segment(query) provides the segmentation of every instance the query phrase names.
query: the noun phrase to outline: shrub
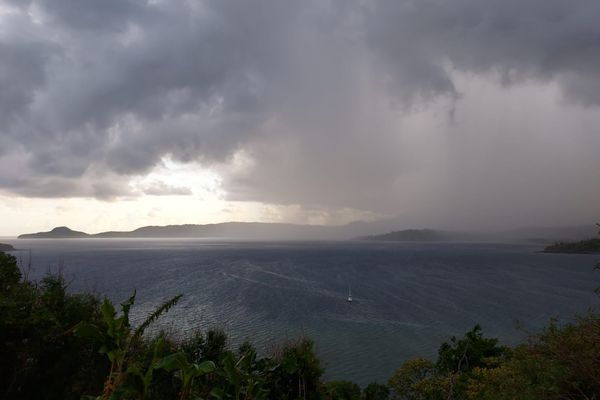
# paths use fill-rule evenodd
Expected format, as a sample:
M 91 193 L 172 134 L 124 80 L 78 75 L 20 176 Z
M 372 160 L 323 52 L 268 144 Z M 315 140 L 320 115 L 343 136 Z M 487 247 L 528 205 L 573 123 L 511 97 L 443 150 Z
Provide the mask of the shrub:
M 376 383 L 369 383 L 363 391 L 362 396 L 362 400 L 388 400 L 390 392 L 388 386 Z
M 323 386 L 322 390 L 323 400 L 360 400 L 361 392 L 360 387 L 356 384 L 352 382 L 340 380 L 338 381 L 334 381 L 326 382 Z
M 10 399 L 78 399 L 84 393 L 97 390 L 102 387 L 102 377 L 108 369 L 108 364 L 98 353 L 98 347 L 88 341 L 75 337 L 72 333 L 73 326 L 82 321 L 101 324 L 98 299 L 91 295 L 83 294 L 70 294 L 66 292 L 67 285 L 61 276 L 47 276 L 38 284 L 23 279 L 14 257 L 0 251 L 0 397 Z

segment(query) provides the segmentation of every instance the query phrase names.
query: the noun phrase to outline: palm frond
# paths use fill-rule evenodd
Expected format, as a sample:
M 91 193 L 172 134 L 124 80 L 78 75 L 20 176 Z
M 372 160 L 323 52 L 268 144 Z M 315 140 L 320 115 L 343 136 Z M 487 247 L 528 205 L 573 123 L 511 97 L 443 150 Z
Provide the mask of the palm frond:
M 148 316 L 143 322 L 135 331 L 133 335 L 132 339 L 136 339 L 141 336 L 147 327 L 157 320 L 160 316 L 178 303 L 182 296 L 182 294 L 180 294 L 163 303 L 155 309 L 153 313 Z

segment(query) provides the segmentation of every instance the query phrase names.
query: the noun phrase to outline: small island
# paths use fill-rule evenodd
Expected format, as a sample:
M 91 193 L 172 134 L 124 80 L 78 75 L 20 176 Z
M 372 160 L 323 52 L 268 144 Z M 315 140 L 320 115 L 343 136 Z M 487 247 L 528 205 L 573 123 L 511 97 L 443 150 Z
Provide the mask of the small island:
M 0 243 L 0 251 L 6 252 L 7 251 L 14 251 L 16 250 L 12 245 L 8 244 L 6 244 Z
M 600 254 L 600 238 L 596 238 L 592 239 L 589 239 L 576 242 L 557 242 L 552 245 L 546 247 L 542 252 L 549 253 L 560 253 L 583 254 Z
M 358 238 L 362 240 L 381 241 L 442 241 L 451 240 L 450 235 L 446 232 L 437 231 L 429 229 L 406 229 L 408 230 L 394 231 L 389 233 Z

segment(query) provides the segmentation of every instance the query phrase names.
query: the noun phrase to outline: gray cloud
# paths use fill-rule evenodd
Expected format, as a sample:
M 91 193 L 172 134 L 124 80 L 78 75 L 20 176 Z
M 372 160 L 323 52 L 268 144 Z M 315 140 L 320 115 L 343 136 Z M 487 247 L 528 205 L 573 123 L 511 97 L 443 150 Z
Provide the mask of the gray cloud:
M 34 99 L 35 91 L 45 83 L 45 65 L 56 50 L 56 46 L 30 38 L 25 35 L 25 37 L 9 37 L 9 40 L 0 43 L 0 119 L 5 126 L 16 122 L 26 113 L 29 105 Z
M 600 68 L 600 25 L 597 17 L 600 13 L 600 3 L 592 0 L 569 2 L 558 0 L 541 1 L 537 0 L 480 1 L 474 0 L 434 1 L 404 1 L 382 0 L 374 3 L 367 17 L 367 39 L 371 47 L 387 64 L 389 74 L 401 89 L 407 86 L 414 92 L 429 95 L 456 91 L 451 77 L 443 67 L 445 63 L 456 69 L 476 73 L 494 71 L 507 84 L 528 79 L 548 80 L 556 79 L 573 100 L 592 105 L 598 105 L 597 91 L 578 84 L 579 79 L 594 84 L 594 89 L 599 89 L 598 72 Z
M 565 144 L 560 139 L 568 134 L 572 143 L 600 144 L 592 134 L 600 101 L 600 4 L 594 0 L 571 2 L 556 0 L 470 0 L 283 2 L 273 0 L 247 1 L 114 1 L 34 0 L 5 2 L 12 12 L 0 17 L 0 167 L 19 166 L 0 171 L 0 189 L 38 198 L 82 196 L 106 199 L 128 194 L 127 177 L 147 173 L 166 155 L 180 162 L 199 161 L 220 171 L 229 199 L 332 208 L 348 207 L 392 215 L 410 210 L 416 218 L 452 223 L 449 214 L 461 214 L 465 204 L 484 202 L 493 206 L 501 193 L 515 197 L 514 205 L 525 214 L 541 199 L 552 197 L 552 183 L 538 179 L 548 167 L 565 181 L 573 175 L 586 176 L 598 166 L 593 154 L 581 150 L 568 156 L 573 162 L 554 167 L 545 157 Z M 467 81 L 499 82 L 507 91 L 541 85 L 557 86 L 565 103 L 548 116 L 549 105 L 523 103 L 535 120 L 527 125 L 518 111 L 505 115 L 513 132 L 509 134 L 495 126 L 476 125 L 481 113 L 502 113 L 502 103 L 485 108 L 465 98 L 503 98 L 502 89 L 491 84 L 472 89 Z M 503 160 L 523 170 L 521 174 L 540 185 L 524 185 L 512 178 L 514 172 L 500 173 Z M 549 213 L 567 212 L 570 200 L 559 195 L 548 207 Z M 573 119 L 580 105 L 588 107 L 590 126 Z M 573 191 L 583 192 L 587 183 L 570 180 Z M 541 194 L 518 200 L 518 193 L 528 193 L 532 186 Z M 485 149 L 474 165 L 474 143 Z M 583 218 L 595 212 L 587 204 L 577 216 Z M 249 160 L 242 167 L 233 163 L 241 155 Z M 533 129 L 548 129 L 542 140 Z M 586 195 L 598 200 L 597 190 Z M 179 188 L 161 187 L 156 193 Z M 539 122 L 546 117 L 553 125 Z

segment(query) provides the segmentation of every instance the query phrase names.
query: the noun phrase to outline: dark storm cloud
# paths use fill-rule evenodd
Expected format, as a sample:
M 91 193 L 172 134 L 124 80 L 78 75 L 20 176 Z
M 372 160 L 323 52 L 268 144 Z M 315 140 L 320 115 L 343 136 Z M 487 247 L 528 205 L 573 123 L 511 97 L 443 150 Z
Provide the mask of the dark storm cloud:
M 442 1 L 436 0 L 410 1 L 383 0 L 374 3 L 367 14 L 367 34 L 369 45 L 387 64 L 390 74 L 401 89 L 408 86 L 411 91 L 428 95 L 439 93 L 454 93 L 456 89 L 449 74 L 443 67 L 445 63 L 458 70 L 480 73 L 491 71 L 499 74 L 504 83 L 514 83 L 524 79 L 557 80 L 574 100 L 593 105 L 598 105 L 600 61 L 600 2 L 589 0 L 579 1 L 549 0 L 495 0 L 491 1 L 463 0 Z
M 105 2 L 42 1 L 30 3 L 30 11 L 39 13 L 43 29 L 23 14 L 9 17 L 22 19 L 26 23 L 14 24 L 12 35 L 21 30 L 59 53 L 54 59 L 44 60 L 39 49 L 11 43 L 9 34 L 1 44 L 2 59 L 7 59 L 2 75 L 3 135 L 16 146 L 24 145 L 28 154 L 28 165 L 33 175 L 82 176 L 90 165 L 100 164 L 124 174 L 144 172 L 166 154 L 185 161 L 199 159 L 211 161 L 225 159 L 251 133 L 253 126 L 267 110 L 258 103 L 265 79 L 274 75 L 271 69 L 276 63 L 277 47 L 284 47 L 283 36 L 271 33 L 285 30 L 280 25 L 293 23 L 293 7 L 282 7 L 264 2 L 195 4 L 181 1 L 150 5 L 145 2 Z M 269 11 L 279 14 L 285 21 L 270 18 Z
M 103 32 L 114 32 L 126 29 L 128 24 L 133 21 L 145 18 L 148 11 L 147 1 L 137 0 L 104 0 L 100 1 L 92 0 L 40 0 L 32 2 L 42 7 L 47 17 L 52 20 L 52 24 L 57 24 L 64 28 L 70 28 L 78 32 L 93 31 L 94 33 Z
M 478 130 L 478 138 L 497 140 L 499 132 L 441 118 L 445 127 L 425 122 L 422 134 L 414 136 L 402 119 L 416 110 L 427 110 L 440 99 L 451 102 L 446 111 L 462 110 L 462 119 L 481 111 L 477 104 L 461 107 L 464 86 L 459 76 L 495 80 L 508 88 L 539 84 L 557 85 L 566 101 L 596 109 L 600 102 L 600 3 L 595 0 L 566 1 L 552 0 L 411 0 L 282 2 L 277 0 L 241 1 L 12 0 L 0 7 L 0 168 L 18 164 L 19 169 L 0 171 L 0 189 L 34 197 L 89 196 L 104 198 L 134 194 L 126 184 L 129 176 L 147 173 L 165 157 L 182 162 L 197 161 L 220 170 L 229 199 L 330 207 L 351 207 L 390 214 L 407 206 L 440 207 L 433 199 L 409 198 L 423 185 L 432 185 L 436 197 L 450 196 L 440 179 L 419 175 L 433 164 L 422 157 L 447 157 L 441 167 L 459 175 L 464 171 L 463 154 L 469 150 L 474 136 L 455 132 L 460 125 Z M 562 169 L 562 176 L 597 163 L 587 160 Z M 516 128 L 526 149 L 534 137 L 520 124 Z M 556 124 L 576 137 L 584 133 L 568 124 Z M 490 99 L 501 90 L 488 85 Z M 562 133 L 550 127 L 548 135 L 555 138 Z M 526 169 L 525 157 L 512 157 Z M 432 131 L 454 135 L 449 139 Z M 454 187 L 468 184 L 459 180 Z
M 33 38 L 16 36 L 18 37 L 9 37 L 9 40 L 0 42 L 0 119 L 4 126 L 11 124 L 25 114 L 29 105 L 33 100 L 35 90 L 45 83 L 45 76 L 44 67 L 58 47 Z

